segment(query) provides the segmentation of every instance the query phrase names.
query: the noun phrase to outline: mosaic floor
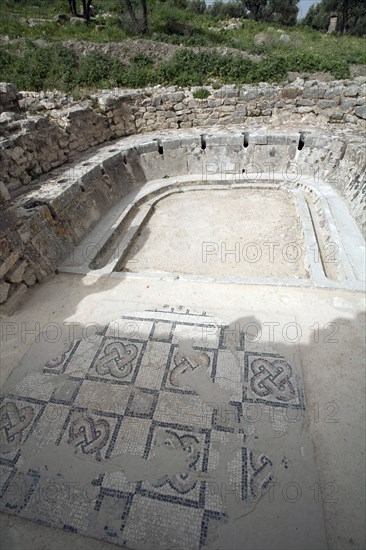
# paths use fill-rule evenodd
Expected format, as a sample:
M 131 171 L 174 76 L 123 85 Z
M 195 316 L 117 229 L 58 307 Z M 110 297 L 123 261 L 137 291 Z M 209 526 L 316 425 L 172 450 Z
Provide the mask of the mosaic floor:
M 273 440 L 253 422 L 262 409 L 270 410 L 272 417 L 271 434 L 286 432 L 285 418 L 289 411 L 301 415 L 305 409 L 300 363 L 290 364 L 271 347 L 229 327 L 206 314 L 165 308 L 123 317 L 105 327 L 96 335 L 69 343 L 62 354 L 49 360 L 41 369 L 30 372 L 2 396 L 0 415 L 1 456 L 0 460 L 1 510 L 28 518 L 38 523 L 88 535 L 131 548 L 166 548 L 193 549 L 212 546 L 219 529 L 230 521 L 234 503 L 239 515 L 251 511 L 269 490 L 281 471 L 287 471 L 286 440 L 272 447 Z

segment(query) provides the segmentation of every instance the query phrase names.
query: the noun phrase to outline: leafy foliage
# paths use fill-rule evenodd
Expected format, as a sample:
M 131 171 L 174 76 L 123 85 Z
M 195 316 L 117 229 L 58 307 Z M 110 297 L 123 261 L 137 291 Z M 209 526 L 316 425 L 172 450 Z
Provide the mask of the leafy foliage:
M 323 0 L 318 4 L 310 7 L 309 11 L 303 21 L 303 24 L 307 25 L 315 29 L 322 30 L 326 30 L 329 24 L 330 16 L 337 15 L 337 30 L 343 34 L 352 34 L 361 36 L 366 34 L 366 5 L 364 0 Z
M 200 88 L 200 89 L 194 91 L 193 93 L 193 97 L 196 99 L 206 99 L 211 95 L 209 90 L 208 90 L 204 88 Z
M 148 39 L 183 46 L 169 59 L 155 63 L 144 53 L 131 56 L 128 63 L 94 51 L 79 57 L 69 48 L 62 45 L 61 39 L 81 39 L 94 42 L 124 41 L 129 33 L 121 28 L 121 6 L 125 3 L 118 0 L 94 0 L 93 5 L 98 17 L 88 23 L 81 24 L 49 19 L 58 14 L 68 14 L 68 2 L 64 0 L 50 0 L 46 3 L 42 0 L 3 0 L 6 8 L 0 21 L 0 32 L 12 38 L 23 37 L 24 41 L 4 43 L 0 47 L 0 80 L 14 82 L 19 89 L 38 90 L 54 88 L 81 93 L 86 89 L 106 88 L 115 86 L 136 87 L 159 84 L 173 84 L 181 86 L 203 86 L 210 84 L 217 86 L 227 83 L 255 83 L 261 81 L 278 82 L 285 79 L 288 71 L 309 72 L 328 71 L 336 78 L 348 78 L 350 64 L 366 62 L 366 50 L 363 38 L 354 36 L 332 35 L 299 25 L 285 29 L 291 40 L 287 43 L 281 41 L 276 13 L 281 12 L 284 18 L 283 3 L 293 8 L 298 3 L 281 0 L 237 0 L 249 19 L 245 19 L 242 29 L 213 31 L 211 27 L 217 27 L 217 18 L 197 0 L 149 0 L 150 23 L 153 33 Z M 257 22 L 254 17 L 256 5 L 262 11 L 260 17 L 272 17 L 271 28 L 264 22 Z M 351 8 L 359 0 L 348 0 L 348 20 L 355 22 L 357 17 Z M 343 5 L 347 0 L 323 0 L 319 6 Z M 31 27 L 26 21 L 32 17 L 44 17 L 48 20 Z M 180 35 L 174 32 L 174 25 L 168 26 L 169 21 L 182 23 Z M 241 50 L 263 56 L 257 60 L 241 55 Z M 41 47 L 33 41 L 41 37 L 49 44 Z M 231 48 L 231 54 L 224 55 L 222 46 Z M 264 41 L 257 41 L 258 33 L 265 37 Z M 266 16 L 268 5 L 275 10 Z M 290 20 L 295 12 L 287 11 Z M 95 28 L 102 23 L 103 29 Z M 236 49 L 239 55 L 233 55 Z

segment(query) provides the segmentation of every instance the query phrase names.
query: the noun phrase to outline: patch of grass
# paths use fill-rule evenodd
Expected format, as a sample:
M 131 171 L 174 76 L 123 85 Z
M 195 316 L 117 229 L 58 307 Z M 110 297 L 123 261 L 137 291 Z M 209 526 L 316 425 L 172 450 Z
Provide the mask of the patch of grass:
M 200 89 L 194 91 L 193 93 L 193 97 L 196 99 L 206 99 L 211 95 L 210 91 L 204 88 L 200 88 Z

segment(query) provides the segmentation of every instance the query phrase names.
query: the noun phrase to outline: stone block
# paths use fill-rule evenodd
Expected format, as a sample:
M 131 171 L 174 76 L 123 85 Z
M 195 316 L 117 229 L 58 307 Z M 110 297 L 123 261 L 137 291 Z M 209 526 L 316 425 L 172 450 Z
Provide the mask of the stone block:
M 7 272 L 5 276 L 7 281 L 13 283 L 18 283 L 22 282 L 24 273 L 27 267 L 27 263 L 24 261 L 20 261 L 16 263 L 16 264 L 11 270 Z
M 346 110 L 349 109 L 354 108 L 357 104 L 357 99 L 352 98 L 350 99 L 342 99 L 341 104 L 341 108 Z
M 16 229 L 19 217 L 18 218 L 18 213 L 15 207 L 10 207 L 1 211 L 0 220 L 0 239 L 1 239 Z
M 244 140 L 244 136 L 241 132 L 236 134 L 225 135 L 215 134 L 211 134 L 205 135 L 205 139 L 207 147 L 221 147 L 232 146 L 243 147 Z
M 247 87 L 240 89 L 240 94 L 239 96 L 241 100 L 248 101 L 256 100 L 260 97 L 263 96 L 263 90 L 260 89 L 255 87 L 251 88 Z
M 1 304 L 6 301 L 7 298 L 9 293 L 10 285 L 10 284 L 4 281 L 0 282 L 0 304 Z
M 310 99 L 297 99 L 296 101 L 296 105 L 300 107 L 302 106 L 304 107 L 313 106 L 315 105 L 315 101 Z
M 343 86 L 337 86 L 333 87 L 330 87 L 325 91 L 324 95 L 324 99 L 331 99 L 339 96 L 343 94 L 344 88 Z
M 31 268 L 27 268 L 23 276 L 23 280 L 26 284 L 28 287 L 32 286 L 37 282 L 37 278 L 35 273 Z
M 0 93 L 9 95 L 10 96 L 15 98 L 17 95 L 17 89 L 15 85 L 11 83 L 1 82 L 0 83 Z
M 267 145 L 268 141 L 268 137 L 267 134 L 258 134 L 252 133 L 249 135 L 249 139 L 253 144 L 260 145 Z
M 333 101 L 327 101 L 323 100 L 325 101 L 319 101 L 317 104 L 318 108 L 322 109 L 326 109 L 335 107 L 338 103 L 339 102 Z
M 54 224 L 53 228 L 49 223 L 47 226 L 34 236 L 31 242 L 34 247 L 49 268 L 53 271 L 58 266 L 68 249 L 68 243 L 63 240 L 62 230 L 69 232 L 69 227 L 62 228 L 61 223 L 59 229 L 58 233 Z
M 361 105 L 363 106 L 356 107 L 354 113 L 355 111 L 355 115 L 359 118 L 366 120 L 366 105 Z
M 346 97 L 357 97 L 359 90 L 357 86 L 348 86 L 346 87 L 345 88 L 343 94 Z
M 344 116 L 342 112 L 333 112 L 330 116 L 330 122 L 339 122 L 343 120 L 343 116 Z
M 295 99 L 300 96 L 301 96 L 303 92 L 303 88 L 293 87 L 287 87 L 282 89 L 280 94 L 282 98 L 287 99 Z
M 10 200 L 10 195 L 7 188 L 4 183 L 0 181 L 0 206 L 3 205 Z
M 21 283 L 11 294 L 7 301 L 3 303 L 0 307 L 0 314 L 9 316 L 13 314 L 17 310 L 24 300 L 27 292 L 27 286 Z
M 309 88 L 305 88 L 304 90 L 303 97 L 305 99 L 323 99 L 325 94 L 326 88 L 325 86 L 317 85 L 316 85 Z
M 234 85 L 227 85 L 220 88 L 220 89 L 213 92 L 213 95 L 218 98 L 237 98 L 239 95 L 239 89 Z
M 227 113 L 235 112 L 235 106 L 231 105 L 224 105 L 220 107 L 220 110 L 221 112 L 226 114 Z

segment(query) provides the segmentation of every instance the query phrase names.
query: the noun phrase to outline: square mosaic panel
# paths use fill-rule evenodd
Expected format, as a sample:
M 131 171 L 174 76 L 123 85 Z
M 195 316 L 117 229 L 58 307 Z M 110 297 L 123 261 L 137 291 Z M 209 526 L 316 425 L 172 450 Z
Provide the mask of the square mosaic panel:
M 151 427 L 144 456 L 149 460 L 155 456 L 156 449 L 162 446 L 182 452 L 185 456 L 187 466 L 186 471 L 162 476 L 161 478 L 152 483 L 143 482 L 141 486 L 141 492 L 146 495 L 170 502 L 186 503 L 190 505 L 204 506 L 204 497 L 205 487 L 203 483 L 198 480 L 194 473 L 207 471 L 209 439 L 210 439 L 210 430 L 200 430 L 192 431 L 177 424 L 159 423 L 154 422 Z
M 121 418 L 106 413 L 92 412 L 82 409 L 75 408 L 71 409 L 62 429 L 62 431 L 58 439 L 57 444 L 64 444 L 71 445 L 75 452 L 92 457 L 95 460 L 100 461 L 108 457 L 115 443 L 121 422 Z
M 177 345 L 172 345 L 169 353 L 167 369 L 165 368 L 164 376 L 162 382 L 162 389 L 170 390 L 175 392 L 188 393 L 195 393 L 190 386 L 184 385 L 179 381 L 179 375 L 189 370 L 193 371 L 197 368 L 201 368 L 205 369 L 211 378 L 214 378 L 216 370 L 216 353 L 205 348 L 194 348 L 197 353 L 195 357 L 191 359 L 191 358 L 182 357 Z
M 18 397 L 13 399 L 6 397 L 1 400 L 0 411 L 0 464 L 15 465 L 20 455 L 21 446 L 26 442 L 30 434 L 34 431 L 38 421 L 45 407 L 44 403 L 33 400 L 34 399 Z
M 100 379 L 104 381 L 111 381 L 125 384 L 129 383 L 133 383 L 136 379 L 143 355 L 144 347 L 144 342 L 128 339 L 116 339 L 105 336 L 93 360 L 87 375 L 88 379 Z
M 243 401 L 254 403 L 260 403 L 276 407 L 299 409 L 304 409 L 304 397 L 301 385 L 301 381 L 296 369 L 292 366 L 283 358 L 277 354 L 261 352 L 245 352 L 244 369 Z

